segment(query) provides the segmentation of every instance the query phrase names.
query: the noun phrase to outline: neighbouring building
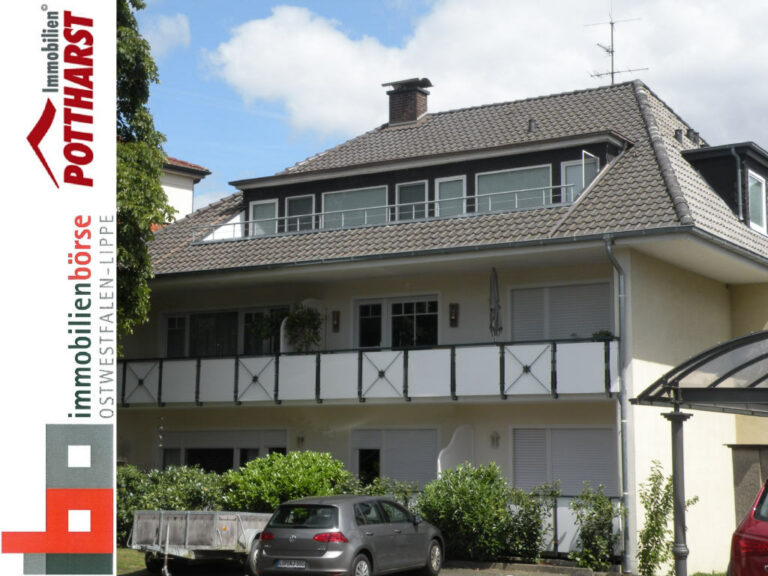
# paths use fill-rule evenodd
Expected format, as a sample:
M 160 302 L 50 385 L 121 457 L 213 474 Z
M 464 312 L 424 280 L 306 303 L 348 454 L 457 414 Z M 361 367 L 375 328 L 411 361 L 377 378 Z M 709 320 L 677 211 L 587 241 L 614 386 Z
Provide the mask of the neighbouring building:
M 669 473 L 670 433 L 660 409 L 630 405 L 627 401 L 676 364 L 710 346 L 768 325 L 767 152 L 752 142 L 713 147 L 640 81 L 593 89 L 435 113 L 427 111 L 429 80 L 413 79 L 389 83 L 390 122 L 271 176 L 232 182 L 238 192 L 158 231 L 150 248 L 154 265 L 151 322 L 126 339 L 119 374 L 118 458 L 147 468 L 190 463 L 222 471 L 272 451 L 327 450 L 364 478 L 381 475 L 423 484 L 459 462 L 498 463 L 513 484 L 526 489 L 559 479 L 562 492 L 557 511 L 557 551 L 569 551 L 576 535 L 567 505 L 587 480 L 627 506 L 625 564 L 635 570 L 637 531 L 643 524 L 637 489 L 658 459 Z M 768 435 L 748 417 L 699 412 L 686 425 L 686 493 L 700 497 L 687 516 L 690 571 L 725 570 L 741 492 Z M 290 351 L 283 319 L 301 302 L 323 316 L 319 345 L 308 352 Z
M 168 198 L 168 202 L 176 211 L 174 218 L 178 220 L 193 212 L 194 185 L 211 173 L 209 170 L 201 166 L 168 156 L 167 160 L 163 166 L 161 177 L 161 185 Z

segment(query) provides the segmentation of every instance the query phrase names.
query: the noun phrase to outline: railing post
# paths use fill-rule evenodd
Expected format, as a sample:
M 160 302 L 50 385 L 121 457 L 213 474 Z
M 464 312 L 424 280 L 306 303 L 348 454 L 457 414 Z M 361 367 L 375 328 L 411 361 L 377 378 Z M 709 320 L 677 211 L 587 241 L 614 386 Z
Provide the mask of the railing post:
M 275 404 L 281 404 L 281 400 L 279 398 L 279 365 L 280 355 L 279 353 L 275 355 L 275 365 L 274 388 L 274 392 L 273 396 Z
M 125 399 L 126 391 L 126 383 L 127 369 L 128 361 L 123 359 L 122 368 L 122 379 L 121 402 L 121 406 L 126 407 Z
M 163 359 L 160 359 L 158 369 L 158 394 L 157 403 L 159 407 L 163 407 L 165 404 L 162 400 L 163 371 Z
M 201 368 L 201 359 L 199 356 L 196 361 L 196 369 L 195 392 L 195 404 L 200 407 L 202 404 L 200 401 L 200 390 Z
M 357 381 L 358 393 L 358 399 L 361 403 L 365 402 L 365 398 L 363 396 L 363 351 L 358 349 L 358 371 L 357 375 L 358 377 Z
M 404 372 L 403 377 L 403 397 L 406 402 L 410 402 L 410 398 L 408 394 L 408 372 L 409 356 L 408 349 L 403 350 L 403 368 Z
M 552 499 L 552 511 L 553 547 L 553 552 L 557 555 L 559 552 L 558 525 L 558 518 L 557 514 L 558 508 L 558 500 L 556 495 Z
M 233 398 L 235 405 L 241 405 L 241 402 L 239 400 L 239 357 L 235 355 L 234 362 L 235 362 L 234 369 L 234 381 L 233 385 L 234 393 L 234 398 Z
M 500 386 L 500 395 L 501 399 L 506 400 L 507 396 L 505 392 L 505 348 L 504 344 L 499 344 L 500 357 L 499 358 L 499 366 L 500 374 L 499 378 Z
M 322 403 L 321 394 L 321 353 L 317 351 L 316 355 L 315 388 L 315 397 L 318 404 Z
M 557 343 L 553 341 L 551 344 L 551 392 L 554 399 L 558 398 L 557 385 L 557 362 L 556 358 L 557 350 Z
M 450 391 L 452 400 L 458 400 L 456 393 L 456 349 L 455 345 L 450 347 Z

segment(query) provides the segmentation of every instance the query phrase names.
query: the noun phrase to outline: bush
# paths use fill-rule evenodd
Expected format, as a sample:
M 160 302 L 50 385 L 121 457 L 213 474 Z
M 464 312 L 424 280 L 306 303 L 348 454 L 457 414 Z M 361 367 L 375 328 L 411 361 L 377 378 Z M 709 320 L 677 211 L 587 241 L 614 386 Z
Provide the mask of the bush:
M 506 555 L 513 530 L 512 516 L 509 512 L 511 492 L 498 466 L 494 464 L 478 467 L 465 464 L 451 470 L 445 471 L 440 478 L 426 485 L 418 499 L 416 509 L 423 517 L 441 530 L 445 541 L 445 555 L 455 559 L 472 560 L 484 560 L 495 559 Z
M 225 508 L 231 510 L 255 512 L 271 512 L 282 502 L 296 498 L 337 494 L 351 492 L 355 486 L 355 477 L 345 469 L 343 463 L 333 458 L 329 453 L 306 452 L 290 452 L 286 455 L 275 453 L 252 461 L 238 470 L 225 473 L 222 479 L 223 496 L 222 503 Z
M 117 500 L 117 542 L 119 546 L 125 546 L 133 524 L 133 515 L 135 510 L 145 509 L 144 500 L 147 493 L 147 485 L 146 475 L 134 466 L 127 465 L 118 467 L 116 480 Z
M 616 507 L 604 493 L 603 486 L 599 486 L 595 492 L 586 482 L 582 491 L 572 502 L 570 508 L 576 514 L 576 522 L 579 529 L 578 542 L 578 550 L 570 553 L 569 557 L 577 562 L 579 566 L 591 568 L 596 571 L 603 571 L 609 568 L 619 536 L 613 533 L 613 520 L 623 514 L 623 509 L 620 505 Z
M 511 555 L 517 556 L 528 562 L 534 562 L 538 560 L 542 549 L 546 530 L 544 522 L 551 514 L 556 497 L 561 494 L 557 483 L 541 485 L 528 493 L 520 489 L 512 489 L 511 493 L 513 530 L 509 544 Z
M 358 481 L 356 486 L 352 488 L 351 492 L 356 494 L 365 495 L 374 495 L 389 496 L 404 506 L 410 508 L 413 502 L 414 495 L 418 493 L 418 484 L 411 482 L 394 480 L 389 478 L 375 478 L 369 485 L 363 485 Z

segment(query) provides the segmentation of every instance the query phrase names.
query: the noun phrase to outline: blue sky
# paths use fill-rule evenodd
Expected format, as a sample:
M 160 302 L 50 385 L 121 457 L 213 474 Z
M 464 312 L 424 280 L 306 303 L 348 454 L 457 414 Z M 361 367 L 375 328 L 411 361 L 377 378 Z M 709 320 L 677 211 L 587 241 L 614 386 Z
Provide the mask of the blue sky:
M 167 136 L 166 153 L 206 167 L 213 172 L 197 186 L 195 208 L 235 191 L 227 182 L 245 178 L 267 176 L 386 121 L 387 99 L 383 82 L 418 76 L 431 78 L 430 110 L 436 111 L 599 86 L 610 81 L 590 74 L 609 70 L 609 58 L 596 44 L 608 45 L 610 36 L 607 21 L 611 12 L 616 22 L 616 69 L 649 68 L 617 77 L 619 81 L 640 78 L 712 144 L 752 140 L 768 149 L 768 83 L 764 79 L 768 57 L 768 38 L 754 23 L 768 22 L 768 1 L 742 0 L 736 5 L 718 0 L 409 0 L 321 0 L 278 3 L 264 0 L 148 0 L 146 8 L 137 14 L 141 31 L 150 42 L 160 73 L 160 84 L 153 87 L 150 105 L 158 128 Z

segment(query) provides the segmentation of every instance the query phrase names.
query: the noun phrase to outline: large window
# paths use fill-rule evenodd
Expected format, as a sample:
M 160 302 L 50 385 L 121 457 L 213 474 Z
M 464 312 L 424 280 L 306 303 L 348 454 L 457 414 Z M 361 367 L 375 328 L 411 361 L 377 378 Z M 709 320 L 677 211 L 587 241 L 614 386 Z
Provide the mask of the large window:
M 511 296 L 511 315 L 512 337 L 514 341 L 584 338 L 590 338 L 596 332 L 611 329 L 610 284 L 606 282 L 602 283 L 544 287 L 512 290 Z
M 749 213 L 750 224 L 751 228 L 755 229 L 765 234 L 767 232 L 766 219 L 766 184 L 765 179 L 750 171 L 748 175 Z
M 428 297 L 395 299 L 361 302 L 357 306 L 358 324 L 358 342 L 360 347 L 390 347 L 400 348 L 437 345 L 438 336 L 438 300 Z
M 435 180 L 436 190 L 436 216 L 443 217 L 448 217 L 460 215 L 465 213 L 465 176 L 443 178 Z
M 260 456 L 275 452 L 286 453 L 288 436 L 286 430 L 237 430 L 165 431 L 163 441 L 163 446 L 160 456 L 162 467 L 186 465 L 190 466 L 197 465 L 206 470 L 220 472 L 239 467 Z
M 231 356 L 237 354 L 237 339 L 238 313 L 234 311 L 192 314 L 189 317 L 189 355 L 193 357 L 218 356 Z
M 314 195 L 292 197 L 286 198 L 286 231 L 293 232 L 314 229 Z
M 266 308 L 254 311 L 243 312 L 243 355 L 269 355 L 279 353 L 280 337 L 280 329 L 282 321 L 289 314 L 289 308 L 285 306 Z
M 250 234 L 255 236 L 258 235 L 264 235 L 275 234 L 277 230 L 277 200 L 268 200 L 266 201 L 256 201 L 250 203 L 250 213 L 249 217 L 250 223 Z
M 551 204 L 551 165 L 543 165 L 495 172 L 478 174 L 476 178 L 477 212 L 499 211 L 534 208 Z
M 397 185 L 397 221 L 407 220 L 422 219 L 426 217 L 426 181 L 418 182 Z
M 387 187 L 381 187 L 323 193 L 323 212 L 322 227 L 328 229 L 380 224 L 386 223 Z
M 594 179 L 598 172 L 598 159 L 593 157 L 586 157 L 582 160 L 563 162 L 561 166 L 561 182 L 564 188 L 560 193 L 559 198 L 556 198 L 558 192 L 553 192 L 553 201 L 570 202 L 575 201 L 579 195 Z

